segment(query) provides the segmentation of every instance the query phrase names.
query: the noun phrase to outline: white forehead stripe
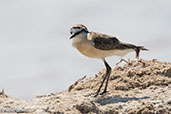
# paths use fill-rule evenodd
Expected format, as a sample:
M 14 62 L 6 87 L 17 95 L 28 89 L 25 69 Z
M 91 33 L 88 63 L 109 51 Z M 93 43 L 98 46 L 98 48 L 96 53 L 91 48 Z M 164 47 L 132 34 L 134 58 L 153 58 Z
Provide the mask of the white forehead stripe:
M 81 30 L 80 28 L 72 28 L 71 31 L 73 33 L 75 33 Z

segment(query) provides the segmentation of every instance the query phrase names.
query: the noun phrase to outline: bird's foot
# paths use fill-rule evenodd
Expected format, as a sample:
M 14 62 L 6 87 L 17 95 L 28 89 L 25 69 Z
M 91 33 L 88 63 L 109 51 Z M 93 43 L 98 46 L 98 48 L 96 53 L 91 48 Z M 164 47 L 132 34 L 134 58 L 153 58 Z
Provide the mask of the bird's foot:
M 96 92 L 94 96 L 95 97 L 97 97 L 99 94 L 99 92 Z
M 99 95 L 105 95 L 107 92 L 108 91 L 104 91 L 102 92 L 99 94 L 100 93 L 95 93 L 94 97 L 97 97 Z
M 91 93 L 90 93 L 86 95 L 83 96 L 88 97 L 92 97 L 93 96 L 94 98 L 97 93 L 93 93 L 95 92 Z
M 98 95 L 97 92 L 94 96 L 95 97 L 99 96 Z
M 101 95 L 105 95 L 107 93 L 106 88 L 104 91 L 99 94 Z

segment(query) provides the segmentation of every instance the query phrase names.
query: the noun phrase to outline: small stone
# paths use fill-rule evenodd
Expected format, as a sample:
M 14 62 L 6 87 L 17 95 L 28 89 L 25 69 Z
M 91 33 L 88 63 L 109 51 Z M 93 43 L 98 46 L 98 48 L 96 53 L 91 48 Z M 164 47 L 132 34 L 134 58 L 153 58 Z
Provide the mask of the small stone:
M 167 104 L 171 105 L 171 101 L 170 99 L 167 103 Z
M 162 108 L 164 106 L 160 104 L 159 106 L 158 104 L 158 108 Z
M 126 97 L 128 97 L 128 94 L 125 94 Z
M 122 109 L 124 107 L 121 105 L 119 105 L 119 108 Z

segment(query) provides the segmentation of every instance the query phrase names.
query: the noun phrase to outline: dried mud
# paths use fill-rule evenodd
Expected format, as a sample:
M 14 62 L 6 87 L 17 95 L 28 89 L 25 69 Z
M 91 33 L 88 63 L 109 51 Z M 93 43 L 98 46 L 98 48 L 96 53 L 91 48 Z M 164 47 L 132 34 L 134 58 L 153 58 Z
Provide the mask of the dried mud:
M 93 96 L 97 90 L 102 80 L 105 73 L 104 69 L 99 72 L 93 76 L 88 78 L 84 77 L 80 79 L 70 86 L 69 86 L 67 90 L 61 92 L 48 94 L 48 95 L 37 96 L 36 98 L 29 100 L 23 100 L 14 98 L 9 96 L 4 93 L 4 91 L 0 92 L 0 113 L 22 113 L 45 114 L 52 114 L 50 113 L 59 114 L 171 114 L 171 63 L 157 61 L 156 59 L 150 60 L 142 60 L 137 61 L 130 61 L 123 66 L 117 66 L 112 69 L 111 75 L 109 80 L 108 91 L 105 95 L 96 97 Z

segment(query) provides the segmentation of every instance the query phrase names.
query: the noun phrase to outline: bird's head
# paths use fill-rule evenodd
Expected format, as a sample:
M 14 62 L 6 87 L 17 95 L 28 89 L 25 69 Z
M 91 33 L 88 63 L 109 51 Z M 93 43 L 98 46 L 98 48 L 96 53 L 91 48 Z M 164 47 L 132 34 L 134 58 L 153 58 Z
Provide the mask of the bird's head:
M 87 27 L 81 24 L 76 24 L 78 25 L 74 25 L 70 30 L 71 35 L 70 39 L 74 38 L 75 36 L 80 35 L 78 34 L 85 32 L 83 33 L 88 33 L 88 29 L 86 28 Z

